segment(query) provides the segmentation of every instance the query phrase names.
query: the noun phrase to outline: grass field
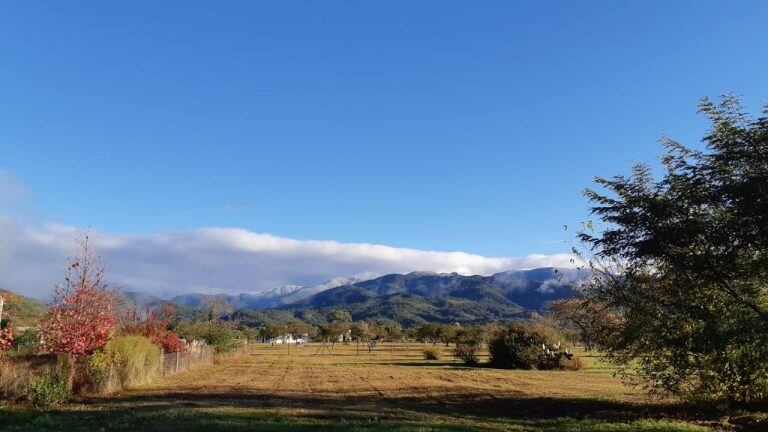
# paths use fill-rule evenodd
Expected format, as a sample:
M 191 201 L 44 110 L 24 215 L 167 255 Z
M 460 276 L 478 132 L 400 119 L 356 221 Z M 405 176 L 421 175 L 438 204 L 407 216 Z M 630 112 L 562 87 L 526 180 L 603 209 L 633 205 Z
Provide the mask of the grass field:
M 0 410 L 0 431 L 36 430 L 205 431 L 442 431 L 480 430 L 497 431 L 692 431 L 728 428 L 720 418 L 709 419 L 672 403 L 649 400 L 642 392 L 626 386 L 595 358 L 585 356 L 586 369 L 577 372 L 496 370 L 482 367 L 468 368 L 453 362 L 446 351 L 442 361 L 424 361 L 421 354 L 426 345 L 380 345 L 371 355 L 362 346 L 358 356 L 355 345 L 336 345 L 332 354 L 315 355 L 319 345 L 296 347 L 253 345 L 251 353 L 156 381 L 148 385 L 108 397 L 82 400 L 55 411 L 38 411 L 8 405 Z

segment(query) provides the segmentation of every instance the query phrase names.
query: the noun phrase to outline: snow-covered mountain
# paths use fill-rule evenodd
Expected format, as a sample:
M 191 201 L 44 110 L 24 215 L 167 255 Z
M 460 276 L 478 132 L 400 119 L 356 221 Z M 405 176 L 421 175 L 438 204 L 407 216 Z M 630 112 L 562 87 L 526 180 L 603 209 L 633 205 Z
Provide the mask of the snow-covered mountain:
M 526 270 L 511 270 L 487 276 L 463 276 L 455 273 L 447 274 L 428 272 L 414 272 L 407 274 L 391 274 L 378 277 L 369 274 L 334 278 L 321 284 L 309 286 L 284 285 L 262 293 L 233 295 L 223 294 L 185 294 L 174 297 L 169 302 L 188 308 L 203 310 L 210 302 L 226 303 L 232 311 L 304 307 L 347 307 L 353 303 L 396 294 L 422 297 L 431 301 L 441 297 L 462 299 L 481 303 L 489 307 L 507 302 L 510 310 L 542 310 L 548 302 L 573 296 L 580 283 L 589 277 L 589 271 L 563 268 L 546 267 Z M 159 303 L 158 297 L 139 293 L 124 293 L 136 304 L 146 300 L 149 306 Z
M 361 282 L 377 276 L 372 274 L 336 277 L 321 284 L 308 286 L 292 285 L 283 285 L 267 291 L 256 293 L 244 293 L 236 295 L 224 294 L 210 294 L 194 293 L 178 295 L 167 301 L 171 303 L 189 308 L 201 310 L 209 303 L 215 301 L 219 303 L 225 302 L 232 310 L 251 309 L 266 309 L 293 303 L 305 299 L 323 291 L 340 286 Z M 147 293 L 132 291 L 125 291 L 122 296 L 132 304 L 140 308 L 154 307 L 166 301 L 160 298 Z

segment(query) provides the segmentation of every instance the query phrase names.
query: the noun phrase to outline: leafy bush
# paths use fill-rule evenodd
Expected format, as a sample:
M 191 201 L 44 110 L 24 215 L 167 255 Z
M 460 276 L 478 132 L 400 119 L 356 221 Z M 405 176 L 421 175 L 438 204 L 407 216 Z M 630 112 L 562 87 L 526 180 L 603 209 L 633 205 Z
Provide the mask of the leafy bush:
M 438 351 L 434 349 L 425 349 L 423 352 L 424 358 L 427 360 L 438 360 L 440 359 L 440 355 Z
M 456 344 L 453 353 L 454 357 L 462 361 L 469 366 L 476 366 L 478 362 L 477 352 L 480 347 L 480 343 L 477 339 L 470 337 L 456 339 Z
M 160 335 L 157 335 L 151 339 L 153 342 L 160 345 L 165 353 L 173 353 L 177 352 L 184 353 L 186 352 L 186 346 L 179 336 L 175 333 L 171 331 L 168 331 Z
M 104 350 L 100 350 L 95 352 L 88 357 L 87 364 L 87 374 L 91 383 L 95 389 L 100 389 L 104 387 L 109 379 L 115 360 L 112 355 Z
M 559 368 L 566 370 L 580 370 L 584 368 L 583 362 L 579 356 L 575 355 L 571 355 L 571 357 L 569 358 L 565 356 L 561 357 L 559 361 Z
M 108 342 L 103 349 L 92 354 L 88 359 L 88 371 L 89 377 L 94 384 L 98 386 L 104 385 L 113 371 L 123 387 L 139 384 L 147 381 L 155 376 L 158 372 L 161 351 L 159 347 L 153 344 L 150 339 L 140 336 L 122 336 Z
M 559 341 L 557 344 L 553 343 L 549 332 L 540 325 L 519 323 L 514 323 L 498 331 L 489 341 L 490 362 L 493 367 L 504 368 L 529 369 L 556 369 L 565 368 L 569 369 L 576 368 L 576 361 L 580 364 L 580 360 L 575 356 L 566 350 L 562 350 Z
M 13 348 L 14 354 L 21 355 L 36 353 L 40 343 L 40 335 L 38 331 L 34 329 L 26 329 L 19 332 L 13 342 Z
M 234 329 L 230 328 L 214 323 L 204 323 L 183 327 L 178 330 L 180 335 L 189 341 L 194 339 L 203 340 L 214 348 L 217 353 L 226 353 L 241 345 L 246 339 L 242 333 Z
M 532 326 L 520 323 L 514 323 L 497 332 L 489 341 L 490 364 L 495 367 L 504 368 L 508 368 L 531 369 L 537 366 L 538 361 L 541 350 L 541 346 L 550 342 L 545 334 Z
M 33 405 L 39 408 L 49 408 L 59 406 L 69 401 L 71 394 L 68 388 L 66 379 L 58 373 L 51 376 L 33 381 L 29 386 L 27 390 L 27 399 Z

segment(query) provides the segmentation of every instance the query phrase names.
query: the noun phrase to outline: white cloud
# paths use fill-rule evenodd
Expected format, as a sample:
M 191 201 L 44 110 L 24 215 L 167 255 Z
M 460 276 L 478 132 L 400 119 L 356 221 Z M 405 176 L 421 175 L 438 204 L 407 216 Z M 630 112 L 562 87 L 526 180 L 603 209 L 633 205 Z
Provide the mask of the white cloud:
M 297 240 L 232 228 L 205 228 L 143 236 L 117 235 L 103 233 L 97 234 L 96 245 L 101 252 L 111 280 L 122 288 L 168 295 L 189 292 L 257 292 L 288 284 L 311 285 L 342 275 L 400 273 L 415 271 L 456 272 L 463 274 L 488 274 L 504 270 L 548 266 L 570 266 L 569 255 L 534 255 L 518 258 L 490 258 L 463 252 L 439 252 L 361 243 L 343 243 L 335 241 Z M 51 224 L 36 228 L 23 227 L 11 219 L 0 219 L 0 286 L 38 297 L 46 297 L 56 282 L 60 280 L 67 256 L 72 254 L 75 228 Z
M 464 252 L 440 252 L 362 243 L 343 243 L 335 241 L 299 240 L 258 233 L 242 229 L 214 227 L 149 235 L 120 235 L 97 232 L 96 246 L 103 256 L 110 281 L 124 289 L 145 291 L 162 295 L 196 292 L 219 293 L 258 292 L 289 284 L 316 285 L 337 276 L 369 274 L 404 273 L 412 271 L 455 272 L 463 274 L 487 274 L 507 270 L 551 266 L 572 267 L 569 254 L 533 255 L 517 258 L 491 258 Z M 56 283 L 61 281 L 67 257 L 73 253 L 77 228 L 55 224 L 24 225 L 19 217 L 2 216 L 5 209 L 24 192 L 10 176 L 0 171 L 0 286 L 34 297 L 47 298 Z

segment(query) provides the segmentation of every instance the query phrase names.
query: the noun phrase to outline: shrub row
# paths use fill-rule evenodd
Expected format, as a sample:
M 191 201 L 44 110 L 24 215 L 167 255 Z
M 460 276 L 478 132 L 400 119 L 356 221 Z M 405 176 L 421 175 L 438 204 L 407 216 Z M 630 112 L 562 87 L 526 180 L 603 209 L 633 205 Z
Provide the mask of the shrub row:
M 488 340 L 491 367 L 513 369 L 539 369 L 544 370 L 557 369 L 578 370 L 582 368 L 582 363 L 579 357 L 562 348 L 559 342 L 554 342 L 558 335 L 554 329 L 535 323 L 514 323 L 504 327 L 497 329 Z M 475 366 L 479 363 L 478 352 L 481 348 L 482 340 L 478 333 L 469 331 L 459 335 L 455 339 L 455 346 L 452 352 L 453 357 L 464 362 L 467 366 Z M 439 360 L 440 356 L 438 351 L 434 349 L 427 349 L 422 352 L 426 360 Z
M 70 399 L 73 386 L 75 390 L 97 393 L 115 390 L 143 383 L 155 377 L 159 372 L 161 349 L 148 338 L 141 336 L 121 336 L 111 340 L 101 349 L 88 356 L 85 361 L 72 365 L 68 357 L 61 355 L 24 355 L 0 356 L 0 399 L 11 400 L 26 400 L 34 406 L 45 408 L 61 405 Z

